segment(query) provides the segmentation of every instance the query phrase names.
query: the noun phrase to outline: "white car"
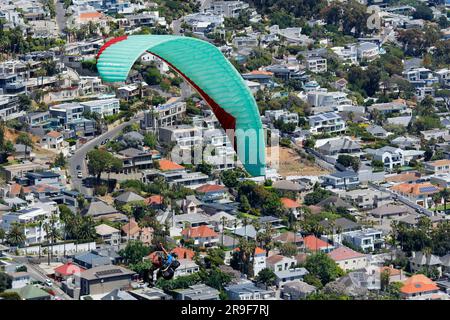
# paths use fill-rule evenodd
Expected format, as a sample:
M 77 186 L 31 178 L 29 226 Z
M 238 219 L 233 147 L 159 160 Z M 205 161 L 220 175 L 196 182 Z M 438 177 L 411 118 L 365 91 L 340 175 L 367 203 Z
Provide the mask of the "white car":
M 49 287 L 52 287 L 53 286 L 53 282 L 49 279 L 46 279 L 45 281 L 45 285 Z
M 80 171 L 78 171 L 77 177 L 80 179 L 84 178 L 83 177 L 82 172 Z

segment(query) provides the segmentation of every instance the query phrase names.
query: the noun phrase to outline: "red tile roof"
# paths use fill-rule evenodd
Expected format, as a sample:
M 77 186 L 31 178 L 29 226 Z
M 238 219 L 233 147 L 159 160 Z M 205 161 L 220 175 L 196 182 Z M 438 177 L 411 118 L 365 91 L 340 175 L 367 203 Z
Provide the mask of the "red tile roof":
M 184 167 L 176 163 L 166 159 L 162 159 L 158 161 L 159 165 L 159 169 L 162 171 L 167 171 L 180 170 L 184 169 Z
M 256 247 L 255 250 L 255 255 L 260 255 L 264 254 L 265 256 L 266 252 L 264 249 L 263 249 L 259 247 Z M 234 250 L 239 252 L 240 250 L 240 248 L 238 247 Z
M 187 259 L 192 260 L 195 254 L 195 252 L 194 251 L 187 248 L 181 247 L 177 247 L 172 250 L 172 253 L 175 253 L 178 257 L 178 259 Z
M 185 229 L 182 231 L 182 235 L 186 236 L 189 238 L 199 238 L 214 237 L 218 237 L 218 235 L 215 231 L 208 227 L 203 225 L 204 226 L 193 227 Z
M 305 237 L 304 238 L 304 244 L 306 248 L 312 251 L 319 251 L 320 249 L 330 247 L 330 244 L 320 239 L 313 235 L 309 235 Z
M 79 18 L 81 20 L 91 20 L 98 19 L 102 17 L 102 14 L 98 12 L 86 12 L 84 13 L 80 13 Z
M 51 131 L 46 134 L 46 135 L 51 137 L 53 138 L 57 138 L 63 135 L 59 132 L 55 131 Z
M 424 275 L 422 274 L 418 274 L 412 276 L 406 280 L 405 281 L 403 286 L 400 290 L 401 292 L 406 294 L 423 293 L 434 291 L 439 289 L 437 285 L 430 279 Z
M 347 247 L 342 246 L 336 249 L 327 254 L 335 261 L 340 261 L 358 258 L 363 257 L 365 257 L 365 254 L 360 253 L 353 250 Z
M 163 203 L 164 197 L 160 195 L 153 195 L 151 196 L 146 198 L 144 201 L 147 205 L 161 205 Z
M 69 262 L 67 263 L 54 269 L 55 273 L 64 276 L 69 276 L 75 274 L 80 273 L 86 270 L 87 269 L 82 268 Z
M 282 198 L 280 199 L 284 207 L 288 209 L 291 209 L 300 207 L 300 204 L 297 202 L 291 199 L 287 198 Z
M 202 193 L 215 192 L 225 190 L 226 188 L 225 186 L 219 185 L 206 184 L 197 188 L 196 191 Z

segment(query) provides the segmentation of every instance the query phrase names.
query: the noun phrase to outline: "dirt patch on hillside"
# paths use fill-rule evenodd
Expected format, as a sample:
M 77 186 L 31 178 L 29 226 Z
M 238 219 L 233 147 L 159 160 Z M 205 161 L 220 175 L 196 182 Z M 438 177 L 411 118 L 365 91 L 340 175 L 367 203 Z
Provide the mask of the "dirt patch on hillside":
M 299 156 L 296 151 L 290 148 L 283 147 L 279 147 L 279 164 L 278 173 L 282 176 L 317 176 L 329 173 L 329 172 L 321 168 L 312 162 L 306 159 Z M 267 148 L 268 154 L 268 162 L 271 163 L 270 159 L 270 155 L 272 151 L 272 148 Z
M 41 138 L 37 136 L 30 134 L 28 134 L 31 138 L 33 142 L 33 148 L 32 146 L 33 151 L 36 155 L 39 158 L 54 159 L 57 155 L 56 153 L 51 151 L 47 149 L 41 148 L 39 145 Z M 10 128 L 5 128 L 5 140 L 8 140 L 13 142 L 14 143 L 21 132 Z

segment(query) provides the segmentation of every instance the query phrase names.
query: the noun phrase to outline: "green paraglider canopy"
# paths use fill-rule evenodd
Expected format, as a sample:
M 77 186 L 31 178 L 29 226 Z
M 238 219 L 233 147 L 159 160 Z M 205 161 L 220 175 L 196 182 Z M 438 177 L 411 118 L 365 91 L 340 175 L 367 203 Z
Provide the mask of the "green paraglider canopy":
M 132 66 L 141 55 L 147 52 L 163 60 L 193 86 L 212 109 L 222 126 L 233 143 L 239 158 L 248 173 L 254 176 L 260 176 L 265 174 L 265 139 L 258 108 L 255 99 L 241 76 L 233 66 L 223 55 L 219 49 L 210 43 L 197 39 L 189 37 L 162 35 L 134 35 L 119 37 L 109 41 L 100 49 L 97 58 L 97 68 L 103 80 L 109 82 L 121 82 L 125 81 Z

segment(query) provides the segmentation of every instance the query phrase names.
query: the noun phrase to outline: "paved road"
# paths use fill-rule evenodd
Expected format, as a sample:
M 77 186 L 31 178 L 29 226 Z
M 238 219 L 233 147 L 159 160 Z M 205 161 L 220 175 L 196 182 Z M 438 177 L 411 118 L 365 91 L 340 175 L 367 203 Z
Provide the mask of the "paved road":
M 65 10 L 63 6 L 64 4 L 61 2 L 57 0 L 53 0 L 55 1 L 56 11 L 56 22 L 60 33 L 61 35 L 66 27 L 67 18 L 65 15 L 66 10 Z
M 85 159 L 88 152 L 93 149 L 106 139 L 112 139 L 119 135 L 122 129 L 128 125 L 133 123 L 138 122 L 143 118 L 143 114 L 139 114 L 129 121 L 121 124 L 101 135 L 89 141 L 78 149 L 76 150 L 74 155 L 69 159 L 70 165 L 69 171 L 71 176 L 71 183 L 73 188 L 78 190 L 84 194 L 91 194 L 91 190 L 87 188 L 82 185 L 82 180 L 77 177 L 78 170 L 77 167 L 80 166 L 83 176 L 86 177 L 88 173 Z
M 27 272 L 30 273 L 31 277 L 36 280 L 44 283 L 48 280 L 52 281 L 53 284 L 52 289 L 55 293 L 57 297 L 63 300 L 74 300 L 59 287 L 59 283 L 50 278 L 45 275 L 45 272 L 36 265 L 30 263 L 26 257 L 9 255 L 14 261 L 27 267 Z
M 389 189 L 373 183 L 369 182 L 368 184 L 372 187 L 379 191 L 381 191 L 389 193 L 397 200 L 401 202 L 411 208 L 417 211 L 430 217 L 434 215 L 434 212 L 431 211 L 426 209 L 425 208 L 414 203 L 408 199 L 400 195 L 395 193 Z

